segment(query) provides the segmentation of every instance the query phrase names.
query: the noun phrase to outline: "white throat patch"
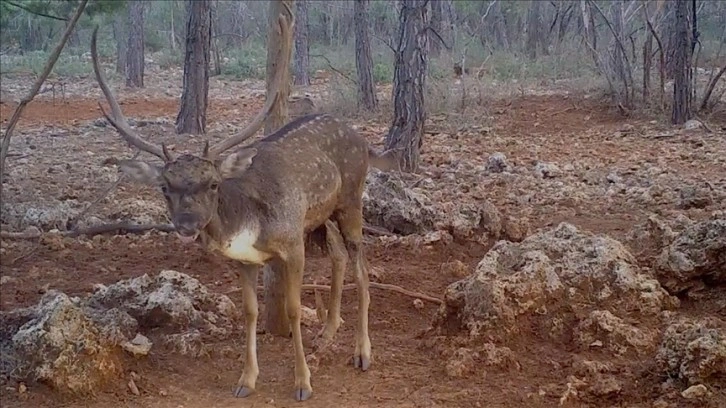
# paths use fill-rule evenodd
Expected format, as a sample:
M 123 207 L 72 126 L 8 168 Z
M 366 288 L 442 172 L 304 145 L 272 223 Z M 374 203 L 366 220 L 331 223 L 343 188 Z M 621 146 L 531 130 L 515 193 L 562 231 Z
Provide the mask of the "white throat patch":
M 271 257 L 271 254 L 257 250 L 254 246 L 260 233 L 256 229 L 243 228 L 224 245 L 222 247 L 221 252 L 227 257 L 244 263 L 262 265 Z

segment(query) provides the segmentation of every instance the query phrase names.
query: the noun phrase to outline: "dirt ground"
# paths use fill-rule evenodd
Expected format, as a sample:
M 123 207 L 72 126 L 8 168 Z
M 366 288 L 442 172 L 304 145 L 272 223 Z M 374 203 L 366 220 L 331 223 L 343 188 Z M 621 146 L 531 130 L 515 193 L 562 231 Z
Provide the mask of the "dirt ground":
M 380 407 L 556 407 L 568 381 L 563 371 L 577 354 L 531 338 L 516 338 L 506 345 L 516 353 L 522 369 L 496 372 L 482 369 L 462 378 L 447 377 L 444 361 L 425 333 L 438 307 L 428 302 L 417 309 L 410 297 L 371 288 L 370 327 L 374 358 L 371 371 L 359 373 L 349 365 L 354 345 L 355 291 L 344 292 L 342 325 L 333 354 L 311 364 L 314 393 L 310 401 L 296 404 L 292 397 L 292 347 L 289 340 L 262 334 L 258 341 L 260 372 L 257 394 L 246 400 L 232 399 L 232 392 L 242 368 L 243 336 L 209 345 L 209 356 L 193 359 L 154 349 L 147 359 L 127 360 L 129 369 L 138 374 L 139 397 L 130 393 L 124 380 L 92 398 L 62 397 L 41 384 L 28 384 L 27 393 L 17 393 L 17 383 L 2 380 L 2 407 L 239 407 L 243 406 Z M 623 239 L 631 227 L 655 212 L 670 217 L 680 212 L 693 219 L 703 218 L 711 211 L 725 208 L 722 202 L 705 209 L 679 209 L 672 199 L 641 203 L 617 192 L 569 194 L 557 183 L 529 192 L 515 183 L 495 183 L 475 171 L 493 152 L 502 152 L 516 166 L 530 167 L 539 160 L 563 166 L 570 162 L 588 163 L 593 171 L 617 169 L 624 178 L 646 164 L 668 168 L 676 183 L 707 183 L 720 190 L 726 186 L 726 144 L 724 115 L 714 115 L 709 123 L 712 132 L 678 130 L 645 113 L 626 119 L 597 97 L 570 91 L 494 99 L 487 106 L 468 108 L 488 118 L 480 123 L 457 116 L 432 116 L 423 154 L 426 174 L 437 180 L 445 180 L 447 171 L 461 171 L 465 181 L 457 181 L 451 196 L 472 200 L 482 194 L 508 216 L 528 218 L 531 232 L 566 220 L 584 230 Z M 94 285 L 171 269 L 190 274 L 216 291 L 227 293 L 237 285 L 233 264 L 182 244 L 171 234 L 151 233 L 141 235 L 70 239 L 55 241 L 3 241 L 2 277 L 9 277 L 0 287 L 0 310 L 32 305 L 51 287 L 76 296 L 91 292 Z M 132 155 L 112 130 L 92 124 L 100 117 L 97 89 L 88 77 L 63 101 L 44 94 L 27 107 L 15 136 L 4 198 L 26 204 L 38 201 L 73 200 L 82 208 L 99 197 L 117 177 L 106 159 Z M 366 238 L 369 263 L 381 272 L 378 280 L 441 298 L 446 286 L 459 278 L 441 266 L 457 258 L 473 269 L 494 241 L 441 243 L 416 248 L 387 244 L 374 236 Z M 175 151 L 200 149 L 204 139 L 176 136 L 172 129 L 178 106 L 177 91 L 161 82 L 139 92 L 119 91 L 126 116 L 150 122 L 140 130 L 157 142 L 167 141 Z M 222 82 L 213 82 L 209 114 L 210 139 L 242 126 L 262 104 L 261 98 L 241 91 L 241 97 L 225 97 L 229 91 Z M 89 213 L 100 218 L 132 218 L 139 209 L 152 213 L 151 218 L 163 220 L 164 209 L 159 196 L 149 189 L 124 183 Z M 661 394 L 662 378 L 650 371 L 652 361 L 617 361 L 638 368 L 639 377 L 614 398 L 580 402 L 574 405 L 598 407 L 651 407 Z M 699 302 L 684 300 L 678 312 L 688 316 L 725 316 L 726 287 L 712 289 Z M 354 121 L 375 146 L 381 143 L 385 121 Z M 308 274 L 330 268 L 327 261 L 313 253 L 305 266 Z M 13 107 L 11 94 L 0 105 L 0 120 L 6 124 Z M 317 327 L 304 329 L 307 351 Z M 230 298 L 240 305 L 240 293 L 231 291 Z M 312 294 L 305 293 L 303 303 L 313 305 Z M 682 399 L 680 406 L 699 406 Z M 249 84 L 237 83 L 235 89 L 245 89 Z

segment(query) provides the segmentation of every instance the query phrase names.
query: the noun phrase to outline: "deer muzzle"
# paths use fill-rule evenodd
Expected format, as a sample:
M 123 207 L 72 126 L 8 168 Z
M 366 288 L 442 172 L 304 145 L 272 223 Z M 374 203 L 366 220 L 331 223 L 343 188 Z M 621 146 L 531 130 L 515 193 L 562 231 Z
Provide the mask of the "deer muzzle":
M 201 221 L 199 217 L 194 214 L 188 213 L 183 213 L 173 217 L 172 221 L 175 227 L 177 233 L 180 239 L 184 243 L 193 243 L 199 235 L 201 227 Z

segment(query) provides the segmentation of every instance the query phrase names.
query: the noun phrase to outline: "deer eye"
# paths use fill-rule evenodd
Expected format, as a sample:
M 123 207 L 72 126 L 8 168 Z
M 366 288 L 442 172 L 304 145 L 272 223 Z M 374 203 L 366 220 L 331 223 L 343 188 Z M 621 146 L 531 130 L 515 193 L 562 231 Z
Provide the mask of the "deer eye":
M 168 187 L 166 185 L 162 185 L 161 188 L 162 193 L 165 195 L 169 194 L 168 193 Z

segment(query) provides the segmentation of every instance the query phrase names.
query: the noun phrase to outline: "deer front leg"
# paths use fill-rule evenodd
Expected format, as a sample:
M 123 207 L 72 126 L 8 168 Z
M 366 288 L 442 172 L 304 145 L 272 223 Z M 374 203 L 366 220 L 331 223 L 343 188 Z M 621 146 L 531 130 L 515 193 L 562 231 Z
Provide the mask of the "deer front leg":
M 302 401 L 309 399 L 312 394 L 312 388 L 310 384 L 310 371 L 306 362 L 303 345 L 301 331 L 301 287 L 303 278 L 304 262 L 305 258 L 304 249 L 304 241 L 301 239 L 287 255 L 285 262 L 285 290 L 287 311 L 290 323 L 292 334 L 295 359 L 295 400 Z
M 245 315 L 246 347 L 246 358 L 243 372 L 238 381 L 235 396 L 239 398 L 244 398 L 254 393 L 256 382 L 259 372 L 256 348 L 256 339 L 258 312 L 258 305 L 256 289 L 257 284 L 258 266 L 252 265 L 243 265 L 241 273 L 241 284 L 243 300 L 243 311 Z

